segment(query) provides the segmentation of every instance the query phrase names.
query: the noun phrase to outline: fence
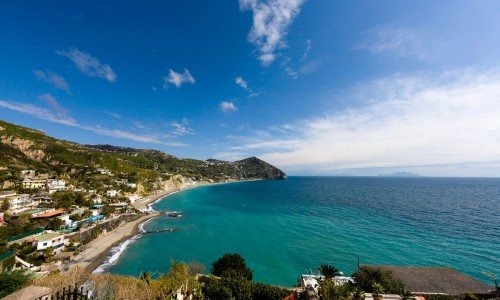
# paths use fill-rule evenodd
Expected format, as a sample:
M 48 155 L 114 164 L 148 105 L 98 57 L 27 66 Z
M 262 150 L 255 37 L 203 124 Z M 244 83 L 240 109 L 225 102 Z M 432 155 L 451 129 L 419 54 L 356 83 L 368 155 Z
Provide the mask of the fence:
M 79 290 L 78 288 L 75 284 L 75 286 L 70 286 L 66 287 L 61 290 L 56 292 L 51 295 L 49 295 L 37 298 L 36 300 L 91 300 L 94 298 L 93 297 L 89 295 L 89 291 L 84 291 L 83 285 Z

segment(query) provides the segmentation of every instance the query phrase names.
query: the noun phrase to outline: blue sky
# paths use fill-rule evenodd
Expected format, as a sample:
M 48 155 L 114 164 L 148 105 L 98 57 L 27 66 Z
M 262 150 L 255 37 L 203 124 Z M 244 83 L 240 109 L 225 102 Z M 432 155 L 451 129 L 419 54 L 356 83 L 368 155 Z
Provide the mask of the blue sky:
M 106 144 L 159 149 L 179 157 L 237 159 L 254 155 L 273 163 L 291 174 L 320 175 L 342 174 L 373 175 L 407 171 L 433 176 L 500 176 L 500 3 L 496 1 L 403 1 L 259 0 L 195 1 L 137 1 L 10 1 L 0 3 L 0 119 L 43 130 L 49 135 L 82 143 Z

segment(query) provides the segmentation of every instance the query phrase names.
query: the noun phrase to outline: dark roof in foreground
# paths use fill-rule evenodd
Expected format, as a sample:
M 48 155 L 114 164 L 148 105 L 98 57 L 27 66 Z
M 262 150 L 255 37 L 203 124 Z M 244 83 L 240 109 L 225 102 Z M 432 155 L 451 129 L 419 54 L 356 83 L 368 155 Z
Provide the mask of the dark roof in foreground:
M 415 294 L 429 294 L 433 293 L 458 294 L 463 294 L 467 292 L 471 292 L 477 294 L 487 294 L 493 291 L 494 287 L 488 285 L 471 277 L 461 273 L 454 269 L 447 267 L 429 267 L 407 266 L 392 266 L 382 265 L 380 266 L 372 266 L 392 271 L 392 275 L 403 282 L 405 289 Z

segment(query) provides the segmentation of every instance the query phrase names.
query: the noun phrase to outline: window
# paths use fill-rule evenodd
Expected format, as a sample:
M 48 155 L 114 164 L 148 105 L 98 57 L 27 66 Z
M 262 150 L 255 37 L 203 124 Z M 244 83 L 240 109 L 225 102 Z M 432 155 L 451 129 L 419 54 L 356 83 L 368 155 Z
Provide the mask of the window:
M 43 246 L 47 246 L 47 242 L 45 242 L 44 241 Z

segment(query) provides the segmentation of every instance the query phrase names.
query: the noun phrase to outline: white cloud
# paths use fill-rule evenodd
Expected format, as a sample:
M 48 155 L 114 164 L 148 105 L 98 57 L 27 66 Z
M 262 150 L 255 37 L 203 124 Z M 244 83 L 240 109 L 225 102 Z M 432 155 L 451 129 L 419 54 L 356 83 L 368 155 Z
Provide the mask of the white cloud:
M 55 88 L 63 90 L 67 92 L 69 92 L 69 86 L 66 81 L 65 78 L 55 73 L 49 71 L 45 71 L 35 70 L 33 72 L 35 76 L 36 77 L 48 83 L 49 83 Z
M 248 82 L 241 77 L 243 76 L 237 76 L 235 79 L 235 83 L 242 88 L 248 91 L 249 91 L 248 84 Z
M 178 73 L 174 71 L 170 68 L 169 73 L 165 78 L 164 76 L 164 88 L 168 87 L 169 84 L 173 84 L 178 88 L 182 86 L 182 84 L 186 83 L 195 84 L 195 80 L 187 69 L 185 68 L 183 73 Z
M 270 136 L 263 135 L 247 137 L 241 137 L 232 149 L 237 152 L 262 153 L 260 157 L 290 171 L 304 171 L 330 175 L 338 170 L 353 170 L 363 168 L 420 168 L 427 167 L 499 164 L 500 158 L 500 104 L 500 75 L 500 71 L 480 72 L 459 70 L 443 74 L 423 74 L 415 76 L 396 76 L 376 81 L 354 88 L 352 94 L 346 98 L 352 103 L 360 96 L 363 100 L 363 105 L 340 111 L 331 112 L 319 117 L 303 120 L 273 129 L 268 132 Z M 355 92 L 361 89 L 363 93 Z
M 136 133 L 123 130 L 103 128 L 103 127 L 96 125 L 87 125 L 81 124 L 71 117 L 57 113 L 55 113 L 51 110 L 39 107 L 31 104 L 0 100 L 0 108 L 10 109 L 37 118 L 51 122 L 64 125 L 82 129 L 106 136 L 131 140 L 133 141 L 146 143 L 159 144 L 169 146 L 185 146 L 183 142 L 167 141 L 172 135 L 155 132 Z
M 107 112 L 105 113 L 117 119 L 121 119 L 122 117 L 122 116 L 116 113 L 111 112 Z
M 116 74 L 109 65 L 100 63 L 98 59 L 90 54 L 82 51 L 76 48 L 71 48 L 66 51 L 56 51 L 57 54 L 68 57 L 75 64 L 79 71 L 88 76 L 93 77 L 103 78 L 109 82 L 114 82 L 118 79 Z
M 301 58 L 301 61 L 304 61 L 308 59 L 310 51 L 311 51 L 312 47 L 312 42 L 309 38 L 306 42 L 307 44 L 306 48 Z
M 420 39 L 417 33 L 414 29 L 390 25 L 392 26 L 381 26 L 371 29 L 367 32 L 366 36 L 358 48 L 366 50 L 372 54 L 393 53 L 399 56 L 416 56 L 421 58 L 423 57 Z
M 169 127 L 172 127 L 173 130 L 171 132 L 172 134 L 180 136 L 188 134 L 194 134 L 194 131 L 188 127 L 189 123 L 189 121 L 187 118 L 183 118 L 181 122 L 173 121 L 168 124 Z
M 260 52 L 259 59 L 264 66 L 269 66 L 276 58 L 276 51 L 286 46 L 285 38 L 289 26 L 293 20 L 300 12 L 300 8 L 305 0 L 239 0 L 240 10 L 251 10 L 253 13 L 253 24 L 250 32 L 248 36 L 249 41 L 258 47 Z
M 47 94 L 40 95 L 39 98 L 41 100 L 48 104 L 50 107 L 58 113 L 62 115 L 67 115 L 69 111 L 60 105 L 56 99 L 49 93 L 45 93 Z
M 237 109 L 237 108 L 233 102 L 222 101 L 219 105 L 219 108 L 224 112 L 229 112 L 236 111 Z

